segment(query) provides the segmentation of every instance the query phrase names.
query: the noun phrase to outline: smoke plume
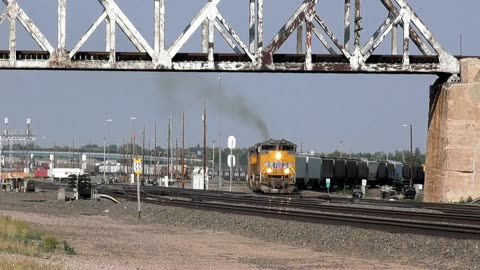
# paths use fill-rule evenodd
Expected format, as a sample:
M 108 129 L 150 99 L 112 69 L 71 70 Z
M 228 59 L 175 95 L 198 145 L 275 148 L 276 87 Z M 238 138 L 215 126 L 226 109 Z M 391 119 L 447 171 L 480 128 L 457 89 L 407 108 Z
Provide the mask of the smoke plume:
M 162 76 L 159 82 L 164 108 L 170 111 L 177 111 L 186 107 L 192 102 L 198 102 L 202 100 L 207 100 L 210 109 L 212 106 L 221 113 L 223 118 L 228 118 L 233 120 L 237 120 L 244 124 L 257 130 L 264 139 L 269 139 L 269 134 L 268 127 L 261 114 L 256 111 L 254 107 L 249 104 L 249 100 L 243 96 L 228 96 L 225 84 L 221 83 L 222 87 L 219 87 L 217 80 L 209 80 L 203 79 L 188 73 L 177 74 L 169 73 Z

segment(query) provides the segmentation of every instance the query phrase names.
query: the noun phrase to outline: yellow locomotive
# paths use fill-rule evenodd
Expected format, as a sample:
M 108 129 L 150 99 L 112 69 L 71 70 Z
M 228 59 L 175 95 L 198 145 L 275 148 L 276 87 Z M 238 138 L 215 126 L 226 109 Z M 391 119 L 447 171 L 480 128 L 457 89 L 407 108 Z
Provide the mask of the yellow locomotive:
M 292 193 L 295 188 L 295 163 L 296 145 L 284 139 L 278 140 L 271 139 L 261 143 L 259 143 L 248 149 L 248 157 L 247 180 L 249 188 L 256 192 L 271 193 Z

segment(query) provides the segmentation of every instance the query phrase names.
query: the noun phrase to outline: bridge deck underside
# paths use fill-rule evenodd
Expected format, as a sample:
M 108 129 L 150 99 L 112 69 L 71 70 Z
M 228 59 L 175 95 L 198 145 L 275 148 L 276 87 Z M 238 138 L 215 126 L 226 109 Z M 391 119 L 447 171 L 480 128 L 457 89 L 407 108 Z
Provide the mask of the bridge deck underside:
M 42 51 L 16 51 L 16 61 L 14 65 L 9 61 L 10 57 L 10 51 L 0 51 L 0 69 L 40 69 L 63 70 L 107 70 L 130 71 L 201 71 L 244 72 L 319 73 L 367 73 L 442 74 L 438 56 L 410 55 L 410 65 L 402 65 L 403 55 L 372 55 L 363 67 L 353 71 L 348 61 L 343 55 L 319 54 L 312 54 L 312 70 L 305 69 L 305 54 L 273 54 L 273 65 L 265 65 L 261 63 L 253 63 L 247 54 L 227 53 L 214 54 L 214 63 L 208 62 L 208 53 L 179 53 L 173 58 L 171 67 L 155 66 L 151 58 L 147 53 L 131 52 L 116 52 L 116 59 L 110 59 L 110 52 L 77 52 L 70 61 L 57 61 L 50 59 L 50 53 Z

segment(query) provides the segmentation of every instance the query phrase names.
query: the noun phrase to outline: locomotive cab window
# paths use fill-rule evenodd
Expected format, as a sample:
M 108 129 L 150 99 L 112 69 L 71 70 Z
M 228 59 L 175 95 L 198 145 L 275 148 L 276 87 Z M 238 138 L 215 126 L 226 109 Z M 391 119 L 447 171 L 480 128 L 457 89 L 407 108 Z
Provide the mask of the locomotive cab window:
M 269 151 L 276 150 L 277 146 L 275 145 L 263 145 L 262 144 L 261 149 L 265 151 Z
M 294 146 L 292 145 L 280 145 L 279 148 L 279 150 L 283 151 L 287 151 L 292 152 L 294 151 Z

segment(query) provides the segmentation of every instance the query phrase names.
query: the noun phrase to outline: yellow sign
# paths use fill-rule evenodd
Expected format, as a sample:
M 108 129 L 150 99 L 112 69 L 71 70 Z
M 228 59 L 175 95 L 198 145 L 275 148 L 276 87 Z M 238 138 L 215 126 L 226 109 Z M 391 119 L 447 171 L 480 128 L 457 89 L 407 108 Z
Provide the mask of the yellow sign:
M 133 161 L 134 165 L 133 163 L 133 169 L 135 173 L 135 174 L 140 175 L 142 172 L 142 159 L 140 158 L 134 158 Z

